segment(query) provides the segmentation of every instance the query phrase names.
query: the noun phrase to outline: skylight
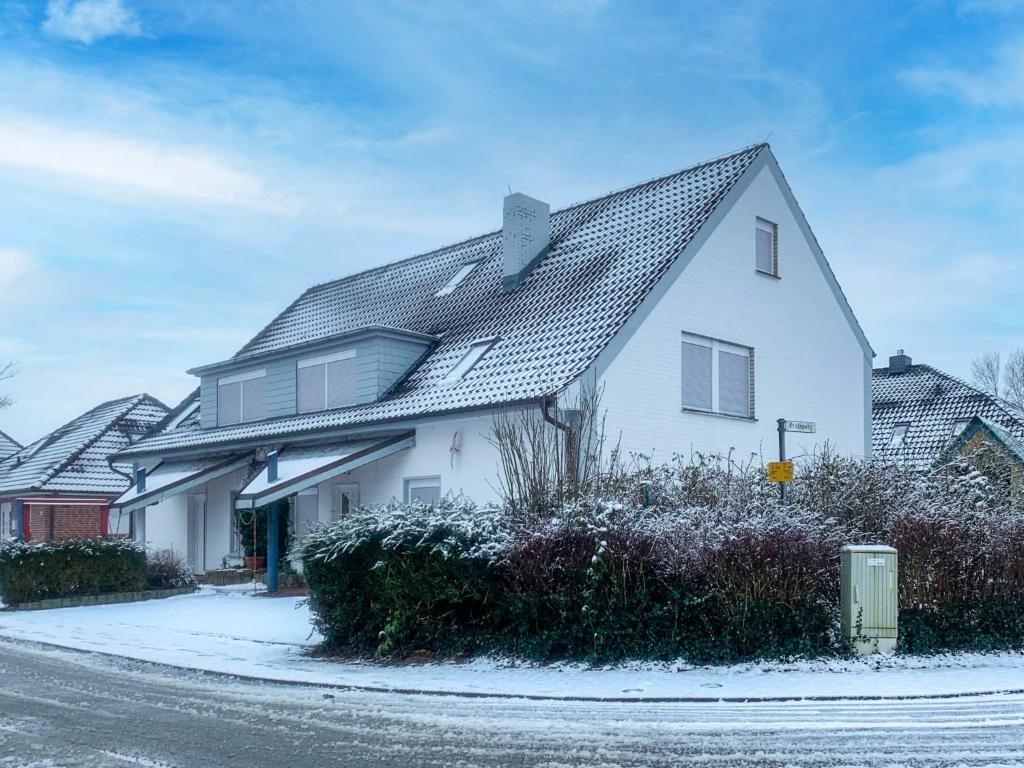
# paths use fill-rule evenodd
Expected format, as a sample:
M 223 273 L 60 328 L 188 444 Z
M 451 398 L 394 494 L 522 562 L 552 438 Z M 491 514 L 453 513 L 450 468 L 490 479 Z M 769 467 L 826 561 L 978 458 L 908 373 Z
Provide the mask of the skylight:
M 473 262 L 462 266 L 451 278 L 434 296 L 441 297 L 451 294 L 465 279 L 476 267 L 477 263 Z
M 445 381 L 450 383 L 460 381 L 476 365 L 495 343 L 497 339 L 485 339 L 473 343 L 468 350 L 449 372 L 445 377 Z
M 888 446 L 890 448 L 896 448 L 901 447 L 904 445 L 910 424 L 897 424 L 894 428 Z

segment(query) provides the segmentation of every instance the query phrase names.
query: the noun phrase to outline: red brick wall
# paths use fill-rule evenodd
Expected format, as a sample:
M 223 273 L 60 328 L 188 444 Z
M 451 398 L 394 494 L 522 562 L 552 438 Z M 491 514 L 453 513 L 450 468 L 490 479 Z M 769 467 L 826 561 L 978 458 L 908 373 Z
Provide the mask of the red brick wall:
M 30 530 L 31 539 L 36 541 L 56 539 L 95 537 L 105 534 L 102 517 L 106 515 L 106 507 L 102 505 L 43 505 L 31 504 Z

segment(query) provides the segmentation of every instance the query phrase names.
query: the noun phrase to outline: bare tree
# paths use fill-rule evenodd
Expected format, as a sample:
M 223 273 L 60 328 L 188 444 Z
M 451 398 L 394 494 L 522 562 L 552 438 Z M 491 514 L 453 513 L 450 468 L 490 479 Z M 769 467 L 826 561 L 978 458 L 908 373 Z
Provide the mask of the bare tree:
M 998 352 L 987 352 L 973 358 L 971 365 L 972 375 L 975 385 L 994 396 L 998 397 L 1000 392 L 1000 380 L 1001 360 Z
M 0 381 L 4 381 L 9 379 L 16 375 L 17 371 L 14 361 L 9 361 L 5 363 L 0 363 Z M 13 402 L 13 398 L 3 393 L 0 397 L 0 410 L 9 407 Z
M 1020 408 L 1024 408 L 1024 349 L 1018 347 L 1008 355 L 1003 375 L 1003 393 L 1006 400 Z

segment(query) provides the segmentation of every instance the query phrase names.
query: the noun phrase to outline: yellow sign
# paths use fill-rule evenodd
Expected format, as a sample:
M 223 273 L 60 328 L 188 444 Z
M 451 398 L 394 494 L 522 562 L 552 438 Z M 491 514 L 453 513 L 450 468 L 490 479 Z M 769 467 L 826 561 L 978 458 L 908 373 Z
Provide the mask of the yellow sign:
M 794 475 L 793 461 L 789 460 L 784 461 L 770 462 L 767 465 L 768 478 L 769 482 L 778 483 L 792 482 Z

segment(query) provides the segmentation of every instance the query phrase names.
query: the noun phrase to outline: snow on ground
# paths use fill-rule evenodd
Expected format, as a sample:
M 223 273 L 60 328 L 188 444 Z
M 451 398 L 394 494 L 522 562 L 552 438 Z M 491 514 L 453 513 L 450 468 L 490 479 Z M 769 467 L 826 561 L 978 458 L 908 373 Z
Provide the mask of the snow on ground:
M 824 660 L 693 668 L 682 664 L 637 663 L 597 669 L 571 664 L 544 666 L 488 658 L 470 662 L 397 665 L 333 661 L 311 658 L 307 652 L 321 639 L 311 626 L 309 610 L 298 597 L 254 597 L 250 588 L 204 588 L 196 594 L 146 602 L 25 612 L 0 612 L 0 636 L 49 643 L 80 650 L 105 652 L 135 659 L 196 669 L 284 681 L 388 689 L 524 696 L 643 699 L 650 698 L 723 698 L 873 696 L 909 696 L 970 693 L 1024 689 L 1024 654 L 966 654 L 923 658 L 869 657 L 862 660 Z

